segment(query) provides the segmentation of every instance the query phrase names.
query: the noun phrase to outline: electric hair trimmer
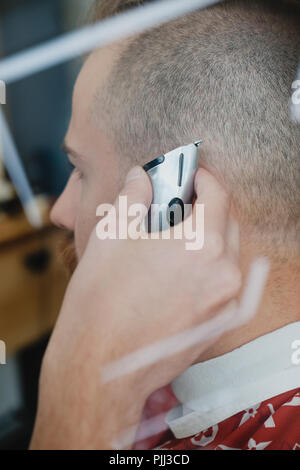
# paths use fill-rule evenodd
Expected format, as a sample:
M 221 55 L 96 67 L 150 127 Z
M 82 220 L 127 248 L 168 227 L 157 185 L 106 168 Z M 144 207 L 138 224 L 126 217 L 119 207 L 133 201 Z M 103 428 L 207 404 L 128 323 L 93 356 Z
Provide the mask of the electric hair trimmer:
M 152 183 L 153 191 L 153 199 L 151 207 L 145 221 L 145 228 L 147 232 L 158 232 L 170 228 L 183 220 L 189 215 L 194 198 L 194 180 L 198 165 L 198 148 L 203 141 L 199 141 L 192 144 L 180 147 L 147 163 L 143 168 L 147 173 Z

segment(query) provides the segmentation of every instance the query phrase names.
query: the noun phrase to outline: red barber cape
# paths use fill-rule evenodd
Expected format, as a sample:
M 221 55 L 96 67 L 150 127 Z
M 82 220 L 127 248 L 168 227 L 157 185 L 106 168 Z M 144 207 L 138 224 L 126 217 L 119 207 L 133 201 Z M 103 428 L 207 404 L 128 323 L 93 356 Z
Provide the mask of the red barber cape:
M 134 449 L 151 449 L 156 448 L 170 450 L 285 450 L 300 450 L 300 388 L 298 388 L 266 400 L 238 413 L 227 419 L 196 435 L 181 439 L 175 438 L 169 429 L 136 444 Z M 145 408 L 140 430 L 146 425 L 145 421 L 156 415 L 160 416 L 162 426 L 167 412 L 178 403 L 169 385 L 158 391 L 149 398 Z

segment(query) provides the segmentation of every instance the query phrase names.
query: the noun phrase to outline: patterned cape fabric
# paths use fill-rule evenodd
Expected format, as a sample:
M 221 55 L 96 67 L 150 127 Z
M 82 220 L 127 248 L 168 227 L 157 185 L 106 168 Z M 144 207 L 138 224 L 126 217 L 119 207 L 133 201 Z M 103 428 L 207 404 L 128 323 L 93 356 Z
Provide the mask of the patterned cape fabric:
M 300 387 L 254 405 L 250 408 L 242 411 L 198 434 L 182 439 L 176 439 L 170 431 L 166 431 L 136 444 L 135 449 L 187 450 L 300 450 Z M 170 386 L 157 392 L 148 401 L 144 413 L 143 420 L 148 419 L 159 412 L 163 422 L 163 411 L 165 413 L 177 403 Z M 140 426 L 143 427 L 143 421 Z

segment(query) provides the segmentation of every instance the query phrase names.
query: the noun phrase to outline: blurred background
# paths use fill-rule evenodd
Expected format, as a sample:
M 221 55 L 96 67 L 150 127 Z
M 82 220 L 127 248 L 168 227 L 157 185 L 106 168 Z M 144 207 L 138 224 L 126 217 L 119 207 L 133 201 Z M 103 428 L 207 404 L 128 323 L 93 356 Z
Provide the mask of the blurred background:
M 67 275 L 57 256 L 59 231 L 52 227 L 48 218 L 50 207 L 65 185 L 69 172 L 65 158 L 60 148 L 70 118 L 72 89 L 82 61 L 76 60 L 51 69 L 20 81 L 7 87 L 6 103 L 3 107 L 28 177 L 44 216 L 44 226 L 37 231 L 29 225 L 0 158 L 0 339 L 6 343 L 6 365 L 0 365 L 0 449 L 24 449 L 28 447 L 36 410 L 38 378 L 43 354 L 60 307 L 67 282 Z M 86 19 L 91 0 L 0 0 L 0 59 L 82 26 Z

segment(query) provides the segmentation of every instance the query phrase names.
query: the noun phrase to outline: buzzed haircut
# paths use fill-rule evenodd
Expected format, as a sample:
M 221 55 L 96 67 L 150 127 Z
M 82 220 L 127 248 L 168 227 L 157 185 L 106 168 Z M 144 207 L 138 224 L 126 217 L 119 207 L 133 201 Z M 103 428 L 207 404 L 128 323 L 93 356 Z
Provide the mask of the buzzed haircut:
M 202 138 L 204 143 L 200 149 L 200 161 L 214 173 L 229 190 L 239 219 L 249 232 L 249 236 L 258 234 L 268 246 L 280 250 L 282 246 L 300 255 L 300 126 L 291 120 L 290 102 L 300 56 L 300 13 L 299 2 L 295 0 L 228 0 L 147 31 L 133 38 L 118 59 L 104 89 L 99 90 L 94 106 L 115 143 L 117 153 L 123 158 L 131 158 L 133 162 L 141 164 L 175 148 Z M 147 2 L 124 0 L 102 0 L 94 15 L 96 20 Z

